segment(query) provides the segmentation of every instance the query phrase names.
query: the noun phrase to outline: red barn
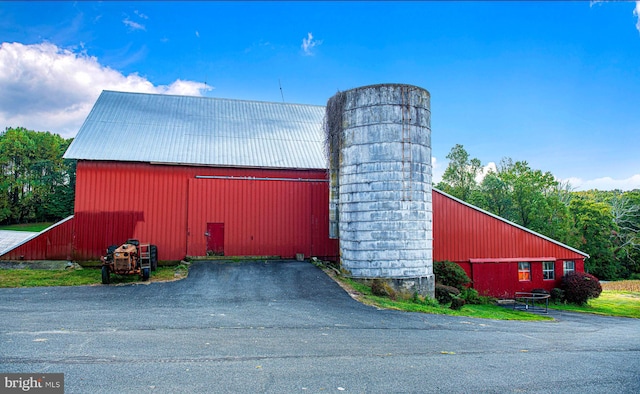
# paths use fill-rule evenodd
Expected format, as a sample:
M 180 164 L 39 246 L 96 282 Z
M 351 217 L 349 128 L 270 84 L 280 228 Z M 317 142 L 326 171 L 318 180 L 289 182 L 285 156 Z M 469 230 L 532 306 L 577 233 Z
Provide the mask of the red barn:
M 187 256 L 225 255 L 230 256 L 276 256 L 292 258 L 299 254 L 335 260 L 338 255 L 338 242 L 329 238 L 328 188 L 323 127 L 324 107 L 307 105 L 104 91 L 64 156 L 77 161 L 75 215 L 22 244 L 0 253 L 2 260 L 97 260 L 108 246 L 133 238 L 156 244 L 160 260 L 179 260 Z M 433 260 L 454 260 L 467 271 L 478 291 L 498 296 L 512 296 L 515 291 L 557 287 L 560 278 L 567 269 L 583 270 L 585 254 L 437 191 L 433 192 Z

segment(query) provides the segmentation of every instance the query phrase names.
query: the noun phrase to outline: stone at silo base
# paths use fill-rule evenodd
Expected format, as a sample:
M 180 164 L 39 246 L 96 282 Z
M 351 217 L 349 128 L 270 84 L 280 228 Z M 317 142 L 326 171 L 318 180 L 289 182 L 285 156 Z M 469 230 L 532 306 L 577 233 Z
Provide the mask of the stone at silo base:
M 376 280 L 382 281 L 392 288 L 396 293 L 399 298 L 407 299 L 413 297 L 416 293 L 422 296 L 427 296 L 431 298 L 435 297 L 435 275 L 429 275 L 427 276 L 412 278 L 362 278 L 352 277 L 350 278 L 356 281 L 371 286 L 372 282 Z

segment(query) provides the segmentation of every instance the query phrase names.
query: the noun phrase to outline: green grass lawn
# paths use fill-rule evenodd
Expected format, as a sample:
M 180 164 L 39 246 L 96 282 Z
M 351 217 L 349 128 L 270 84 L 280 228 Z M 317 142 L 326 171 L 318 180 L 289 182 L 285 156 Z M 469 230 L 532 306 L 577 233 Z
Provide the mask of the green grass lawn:
M 550 317 L 530 312 L 514 310 L 513 309 L 487 303 L 478 305 L 466 304 L 458 311 L 452 310 L 446 306 L 437 305 L 434 301 L 428 302 L 417 300 L 392 300 L 386 297 L 379 297 L 372 294 L 370 287 L 344 277 L 329 269 L 323 270 L 356 299 L 366 304 L 382 308 L 424 313 L 441 314 L 501 320 L 554 320 Z M 603 285 L 604 289 L 599 298 L 590 300 L 586 306 L 580 306 L 568 304 L 549 304 L 550 309 L 564 310 L 574 312 L 589 313 L 612 316 L 635 318 L 640 318 L 640 281 L 610 282 Z M 608 290 L 612 287 L 616 290 Z
M 371 292 L 370 287 L 349 279 L 335 275 L 330 271 L 324 270 L 351 294 L 362 303 L 382 308 L 400 310 L 410 312 L 416 312 L 448 315 L 500 320 L 548 321 L 553 319 L 548 316 L 534 313 L 515 310 L 492 304 L 483 304 L 477 305 L 467 304 L 463 306 L 461 310 L 453 310 L 446 306 L 439 305 L 433 300 L 415 299 L 417 300 L 394 300 L 384 297 L 375 296 Z
M 80 270 L 43 270 L 21 269 L 0 269 L 0 288 L 31 287 L 56 286 L 101 285 L 101 270 L 98 268 L 88 268 Z M 178 266 L 168 266 L 158 267 L 157 271 L 151 273 L 151 282 L 166 281 L 174 280 L 183 278 L 188 275 L 188 268 L 183 265 Z M 136 283 L 136 282 L 145 283 L 141 281 L 138 275 L 111 275 L 111 284 Z
M 387 298 L 374 296 L 367 290 L 358 288 L 357 292 L 362 293 L 361 300 L 364 303 L 384 308 L 427 313 L 441 314 L 503 320 L 553 320 L 549 316 L 534 313 L 514 310 L 496 305 L 483 304 L 479 305 L 466 304 L 460 311 L 455 311 L 443 306 L 424 305 L 408 300 L 391 300 Z M 640 318 L 640 292 L 618 291 L 612 291 L 604 290 L 599 298 L 590 300 L 586 306 L 580 306 L 569 304 L 549 304 L 549 309 L 553 309 L 610 316 Z
M 579 306 L 568 304 L 550 304 L 550 308 L 561 310 L 586 313 L 590 313 L 602 315 L 636 318 L 640 318 L 640 292 L 630 291 L 604 290 L 598 298 L 589 300 L 587 305 L 583 306 Z
M 44 222 L 42 223 L 35 223 L 19 224 L 0 226 L 0 230 L 22 231 L 31 232 L 39 232 L 47 228 L 54 223 L 48 222 Z
M 514 320 L 533 321 L 554 320 L 550 316 L 515 310 L 496 305 L 486 304 L 475 305 L 471 304 L 464 305 L 461 310 L 453 310 L 446 306 L 440 306 L 428 305 L 410 300 L 391 300 L 387 298 L 370 295 L 363 295 L 361 299 L 363 303 L 383 308 L 390 309 L 401 310 L 409 312 L 416 312 L 457 316 L 462 316 L 487 319 L 504 320 Z

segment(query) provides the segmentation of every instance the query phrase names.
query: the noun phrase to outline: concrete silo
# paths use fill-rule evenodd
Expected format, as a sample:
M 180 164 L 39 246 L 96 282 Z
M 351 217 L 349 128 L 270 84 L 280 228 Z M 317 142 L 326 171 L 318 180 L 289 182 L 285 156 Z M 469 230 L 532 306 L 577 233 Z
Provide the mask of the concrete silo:
M 397 290 L 433 296 L 434 280 L 432 266 L 432 204 L 430 114 L 430 93 L 424 89 L 415 86 L 400 84 L 382 84 L 356 88 L 336 94 L 328 101 L 325 126 L 330 164 L 330 200 L 331 236 L 339 238 L 341 268 L 352 278 L 367 280 L 378 278 L 385 281 Z

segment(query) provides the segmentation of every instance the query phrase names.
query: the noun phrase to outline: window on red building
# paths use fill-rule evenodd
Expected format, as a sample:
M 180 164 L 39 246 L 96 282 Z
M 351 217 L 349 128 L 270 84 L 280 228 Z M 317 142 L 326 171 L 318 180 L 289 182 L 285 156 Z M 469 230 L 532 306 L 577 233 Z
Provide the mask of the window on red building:
M 564 261 L 563 264 L 563 274 L 565 275 L 570 272 L 574 272 L 575 270 L 575 262 L 573 261 Z
M 553 262 L 544 262 L 542 263 L 543 275 L 543 279 L 546 280 L 554 280 L 555 278 L 555 263 Z
M 518 277 L 519 281 L 530 281 L 531 279 L 531 267 L 529 262 L 519 262 L 518 265 Z

